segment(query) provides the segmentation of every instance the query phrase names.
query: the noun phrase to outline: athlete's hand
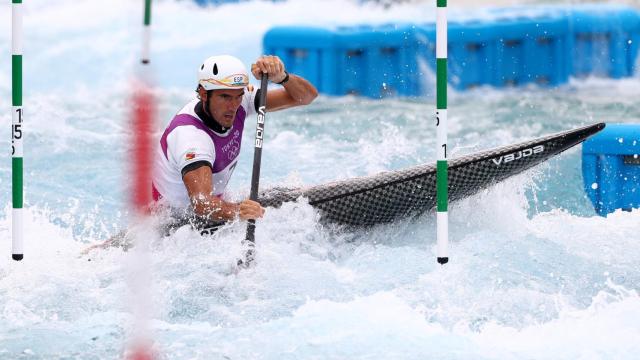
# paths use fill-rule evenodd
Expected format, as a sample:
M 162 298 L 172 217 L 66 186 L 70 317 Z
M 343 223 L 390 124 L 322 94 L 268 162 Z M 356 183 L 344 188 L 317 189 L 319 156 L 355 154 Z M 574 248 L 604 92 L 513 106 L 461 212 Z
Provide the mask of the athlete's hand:
M 254 220 L 262 217 L 265 211 L 258 202 L 246 199 L 239 204 L 239 216 L 241 220 L 247 220 L 252 219 Z
M 257 59 L 255 63 L 251 65 L 251 70 L 256 79 L 260 80 L 263 73 L 267 73 L 270 81 L 274 83 L 279 83 L 283 81 L 286 76 L 284 63 L 282 61 L 278 56 L 264 55 Z

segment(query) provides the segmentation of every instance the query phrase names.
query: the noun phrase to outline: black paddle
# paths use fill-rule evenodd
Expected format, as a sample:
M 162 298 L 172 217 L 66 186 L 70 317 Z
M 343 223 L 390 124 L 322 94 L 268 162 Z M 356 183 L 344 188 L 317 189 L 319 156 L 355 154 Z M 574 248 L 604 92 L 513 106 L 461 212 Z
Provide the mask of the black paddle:
M 250 195 L 249 200 L 258 201 L 258 193 L 260 173 L 264 129 L 264 125 L 266 110 L 266 99 L 268 83 L 268 74 L 262 73 L 257 120 L 257 124 L 255 140 L 253 168 Z M 238 262 L 238 266 L 249 267 L 254 258 L 255 238 L 255 220 L 248 220 L 245 242 L 248 248 L 246 252 L 244 261 L 240 259 Z

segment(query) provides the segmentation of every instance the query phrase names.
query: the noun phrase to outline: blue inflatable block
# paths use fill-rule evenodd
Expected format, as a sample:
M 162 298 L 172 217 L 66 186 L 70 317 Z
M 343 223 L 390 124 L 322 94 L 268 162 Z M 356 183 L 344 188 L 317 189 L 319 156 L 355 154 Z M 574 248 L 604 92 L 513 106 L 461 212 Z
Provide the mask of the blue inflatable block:
M 593 137 L 584 142 L 582 149 L 582 168 L 585 190 L 595 209 L 599 215 L 604 216 L 618 209 L 629 210 L 633 208 L 640 208 L 640 124 L 607 124 L 604 130 Z
M 532 18 L 514 18 L 491 22 L 472 22 L 460 23 L 454 22 L 449 25 L 448 37 L 449 41 L 449 64 L 450 82 L 456 89 L 466 89 L 484 85 L 491 85 L 499 87 L 535 83 L 543 85 L 557 85 L 567 81 L 569 74 L 569 59 L 566 55 L 568 24 L 566 18 L 555 16 Z
M 518 85 L 532 83 L 543 85 L 557 85 L 568 81 L 568 59 L 566 52 L 568 22 L 563 18 L 538 18 L 536 19 L 525 19 L 502 23 L 496 26 L 501 35 L 496 45 L 496 70 L 494 74 L 493 85 L 498 86 Z
M 279 56 L 285 64 L 289 72 L 297 74 L 304 77 L 317 87 L 319 91 L 332 95 L 343 95 L 337 91 L 337 68 L 336 35 L 334 31 L 322 28 L 302 27 L 278 27 L 270 30 L 265 34 L 263 41 L 264 53 Z
M 597 6 L 584 6 L 570 10 L 569 18 L 572 35 L 572 74 L 579 77 L 592 75 L 606 77 L 619 78 L 633 75 L 634 71 L 640 38 L 640 15 L 637 10 L 628 7 L 611 5 L 606 6 L 601 5 Z
M 393 95 L 412 96 L 421 94 L 420 79 L 425 73 L 419 71 L 417 56 L 419 43 L 416 39 L 417 33 L 415 26 L 384 25 L 374 27 L 370 26 L 342 27 L 333 30 L 305 27 L 280 27 L 269 30 L 265 36 L 263 44 L 265 53 L 277 55 L 282 59 L 290 72 L 303 76 L 313 83 L 321 92 L 331 95 L 354 94 L 377 98 Z
M 553 86 L 566 83 L 570 76 L 601 75 L 616 78 L 634 75 L 640 43 L 640 12 L 628 7 L 605 5 L 581 5 L 577 6 L 556 6 L 503 8 L 492 11 L 492 20 L 451 21 L 448 26 L 448 82 L 455 88 L 461 90 L 487 85 L 499 87 L 533 84 Z M 432 95 L 435 91 L 435 23 L 417 25 L 407 24 L 366 25 L 321 29 L 305 27 L 281 27 L 270 30 L 264 37 L 265 52 L 279 55 L 291 71 L 309 78 L 322 93 L 333 95 L 357 94 L 375 98 L 397 95 L 404 96 Z
M 337 66 L 340 70 L 338 79 L 337 92 L 345 94 L 359 94 L 374 98 L 400 95 L 405 96 L 418 95 L 420 91 L 416 80 L 420 77 L 416 57 L 417 52 L 416 31 L 414 26 L 392 25 L 384 25 L 375 27 L 367 26 L 337 28 Z

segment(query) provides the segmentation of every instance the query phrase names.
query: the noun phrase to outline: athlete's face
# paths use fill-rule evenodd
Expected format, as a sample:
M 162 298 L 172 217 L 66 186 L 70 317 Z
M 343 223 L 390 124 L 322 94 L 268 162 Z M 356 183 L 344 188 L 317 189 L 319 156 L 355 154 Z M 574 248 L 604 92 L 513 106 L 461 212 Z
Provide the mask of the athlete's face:
M 211 98 L 208 102 L 208 110 L 215 120 L 216 120 L 224 127 L 231 127 L 234 121 L 236 113 L 241 104 L 244 93 L 244 89 L 221 89 L 211 91 Z

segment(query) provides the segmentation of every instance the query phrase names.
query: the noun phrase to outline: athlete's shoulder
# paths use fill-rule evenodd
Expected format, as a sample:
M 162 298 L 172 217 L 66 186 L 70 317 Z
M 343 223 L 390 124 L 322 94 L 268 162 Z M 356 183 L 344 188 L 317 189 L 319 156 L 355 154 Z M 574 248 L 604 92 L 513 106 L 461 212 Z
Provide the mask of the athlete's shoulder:
M 199 119 L 198 115 L 196 114 L 195 109 L 196 106 L 200 100 L 196 98 L 194 98 L 185 105 L 176 115 L 176 116 L 186 114 L 186 115 L 190 115 L 194 117 Z
M 179 126 L 167 137 L 167 147 L 173 152 L 178 155 L 183 153 L 190 149 L 194 149 L 199 153 L 204 153 L 215 152 L 214 148 L 213 139 L 200 129 L 193 126 Z

